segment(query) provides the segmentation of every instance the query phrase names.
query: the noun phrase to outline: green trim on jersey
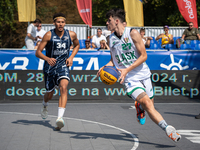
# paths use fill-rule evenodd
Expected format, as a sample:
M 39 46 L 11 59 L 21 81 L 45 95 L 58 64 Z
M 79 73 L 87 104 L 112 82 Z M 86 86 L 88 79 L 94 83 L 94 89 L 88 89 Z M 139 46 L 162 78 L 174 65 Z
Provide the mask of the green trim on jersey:
M 152 97 L 149 98 L 152 99 L 154 98 L 154 94 Z
M 133 91 L 127 92 L 127 96 L 130 97 L 130 96 L 135 90 L 140 89 L 144 90 L 145 93 L 147 91 L 143 88 L 141 87 L 137 87 L 132 90 Z

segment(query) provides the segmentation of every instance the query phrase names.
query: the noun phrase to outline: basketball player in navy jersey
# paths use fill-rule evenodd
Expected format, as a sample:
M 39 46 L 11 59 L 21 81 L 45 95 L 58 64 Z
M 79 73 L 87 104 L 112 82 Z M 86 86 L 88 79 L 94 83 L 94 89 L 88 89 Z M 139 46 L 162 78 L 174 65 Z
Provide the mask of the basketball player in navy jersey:
M 60 93 L 58 111 L 58 117 L 56 121 L 56 127 L 55 129 L 59 130 L 64 126 L 64 122 L 63 118 L 62 118 L 64 114 L 67 101 L 67 87 L 70 80 L 69 72 L 69 68 L 73 63 L 73 59 L 77 53 L 79 49 L 80 45 L 75 32 L 64 29 L 65 23 L 66 18 L 64 14 L 60 13 L 56 13 L 53 17 L 55 28 L 47 32 L 44 36 L 41 42 L 41 43 L 36 51 L 36 56 L 41 59 L 45 60 L 43 72 L 44 72 L 45 83 L 46 93 L 44 96 L 43 102 L 43 106 L 41 112 L 41 118 L 46 119 L 48 115 L 48 109 L 47 111 L 48 101 L 53 97 L 55 86 L 59 86 Z M 74 48 L 70 56 L 69 57 L 70 47 L 72 44 L 73 42 Z M 46 55 L 45 56 L 42 52 L 45 47 L 46 51 Z
M 149 68 L 145 62 L 147 58 L 147 54 L 145 48 L 145 46 L 142 40 L 141 36 L 137 30 L 128 27 L 124 27 L 123 23 L 125 20 L 125 14 L 124 10 L 120 9 L 113 9 L 108 11 L 106 15 L 107 19 L 108 19 L 106 23 L 108 30 L 114 32 L 110 36 L 109 44 L 111 56 L 111 60 L 104 66 L 115 66 L 121 74 L 119 78 L 121 84 L 125 86 L 127 94 L 130 98 L 134 99 L 137 103 L 136 102 L 137 117 L 140 124 L 145 124 L 145 115 L 144 111 L 146 111 L 153 122 L 157 124 L 165 131 L 169 138 L 176 142 L 180 140 L 181 136 L 177 133 L 175 128 L 172 126 L 167 124 L 161 115 L 155 108 L 153 102 L 153 96 L 154 98 L 153 92 L 152 85 L 150 77 L 151 73 Z M 99 76 L 100 71 L 105 67 L 101 67 L 97 74 Z M 141 105 L 137 105 L 138 102 Z

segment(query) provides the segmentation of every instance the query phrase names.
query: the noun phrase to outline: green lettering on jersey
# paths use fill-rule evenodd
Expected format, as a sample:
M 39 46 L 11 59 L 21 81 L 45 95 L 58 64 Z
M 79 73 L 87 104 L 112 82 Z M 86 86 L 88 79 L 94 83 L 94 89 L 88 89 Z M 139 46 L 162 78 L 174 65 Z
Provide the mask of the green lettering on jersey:
M 137 59 L 138 58 L 134 55 L 134 51 L 132 52 L 130 52 L 122 53 L 120 58 L 119 55 L 115 55 L 115 57 L 118 62 L 117 61 L 118 64 L 121 63 L 125 66 L 127 65 L 131 65 L 133 62 L 129 60 L 133 59 Z
M 130 52 L 126 52 L 125 55 L 128 57 L 126 57 L 129 61 L 131 58 Z
M 135 59 L 133 58 L 137 59 L 137 58 L 134 53 L 134 51 L 130 52 L 132 59 Z
M 121 62 L 119 56 L 117 55 L 115 55 L 115 59 L 116 58 L 118 62 L 117 63 L 119 64 Z
M 121 54 L 123 63 L 125 61 L 127 61 L 126 56 L 127 55 Z
M 125 43 L 123 44 L 122 45 L 122 49 L 125 50 L 130 50 L 131 48 L 131 43 Z

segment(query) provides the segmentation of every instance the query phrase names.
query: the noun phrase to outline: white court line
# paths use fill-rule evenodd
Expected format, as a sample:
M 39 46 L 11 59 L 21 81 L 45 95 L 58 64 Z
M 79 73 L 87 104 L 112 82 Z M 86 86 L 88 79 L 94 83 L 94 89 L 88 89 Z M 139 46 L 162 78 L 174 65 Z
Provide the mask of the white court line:
M 136 150 L 138 148 L 139 144 L 139 140 L 135 135 L 130 132 L 120 128 L 110 125 L 98 122 L 88 120 L 80 119 L 75 118 L 63 117 L 65 119 L 72 120 L 81 121 L 85 122 L 92 123 L 100 125 L 105 126 L 119 130 L 128 134 L 132 137 L 134 141 L 134 146 L 130 149 L 132 150 Z M 41 114 L 26 113 L 12 112 L 8 112 L 0 111 L 0 113 L 5 114 L 12 114 L 23 115 L 27 115 L 38 116 Z M 55 117 L 55 118 L 58 116 L 51 115 L 47 115 L 50 117 Z

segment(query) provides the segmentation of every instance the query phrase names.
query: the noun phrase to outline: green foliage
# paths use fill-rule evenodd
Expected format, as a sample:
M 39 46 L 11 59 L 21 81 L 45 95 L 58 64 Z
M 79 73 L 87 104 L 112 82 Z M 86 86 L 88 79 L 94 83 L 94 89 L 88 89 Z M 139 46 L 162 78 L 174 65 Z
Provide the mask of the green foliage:
M 15 0 L 3 0 L 5 1 L 0 1 L 0 47 L 2 47 L 3 43 L 2 38 L 3 40 L 3 35 L 6 34 L 6 33 L 8 29 L 12 31 L 16 30 L 15 29 L 14 24 L 14 20 L 17 8 L 17 1 Z
M 13 27 L 14 21 L 14 14 L 16 13 L 17 7 L 17 1 L 15 0 L 3 0 L 5 1 L 1 1 L 0 4 L 0 27 L 2 28 L 4 26 L 9 26 L 12 27 L 10 28 L 14 30 L 14 25 Z
M 26 31 L 28 23 L 19 22 L 18 19 L 17 0 L 0 0 L 0 47 L 14 48 L 13 47 L 17 48 L 21 47 L 25 45 L 24 39 L 26 35 Z M 174 26 L 187 26 L 188 24 L 184 19 L 179 11 L 176 0 L 143 0 L 144 24 L 146 26 L 161 26 L 165 25 Z M 59 12 L 65 13 L 67 18 L 66 23 L 69 24 L 84 24 L 78 12 L 76 4 L 76 0 L 36 0 L 36 12 L 37 18 L 42 20 L 42 23 L 48 23 L 46 24 L 52 23 L 52 17 L 54 13 Z M 113 8 L 120 8 L 124 9 L 123 0 L 92 0 L 92 16 L 93 26 L 105 26 L 107 20 L 106 20 L 105 16 L 107 11 Z M 200 1 L 196 1 L 197 11 L 197 16 L 200 16 Z M 200 24 L 200 17 L 198 17 L 198 21 Z
M 108 11 L 113 8 L 120 8 L 124 9 L 123 0 L 93 0 L 92 3 L 93 7 L 92 5 L 92 16 L 93 26 L 105 26 L 107 20 L 106 20 L 105 16 L 107 12 Z
M 143 2 L 144 20 L 144 26 L 161 26 L 165 25 L 174 26 L 187 26 L 188 24 L 184 19 L 181 14 L 179 10 L 177 5 L 176 0 L 164 0 L 166 1 L 160 0 L 146 0 Z M 200 2 L 198 1 L 196 1 L 197 9 L 197 16 L 199 16 L 200 14 Z M 200 21 L 200 18 L 199 17 L 198 22 Z

